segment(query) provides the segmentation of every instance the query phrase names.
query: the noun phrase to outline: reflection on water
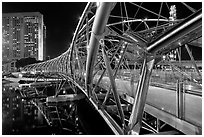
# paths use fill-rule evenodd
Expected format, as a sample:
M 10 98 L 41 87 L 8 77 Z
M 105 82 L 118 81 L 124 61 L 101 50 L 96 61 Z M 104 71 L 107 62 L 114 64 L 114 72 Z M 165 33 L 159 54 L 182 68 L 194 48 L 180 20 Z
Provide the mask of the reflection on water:
M 11 135 L 18 134 L 16 135 L 25 134 L 51 134 L 48 126 L 46 122 L 41 114 L 35 106 L 28 101 L 21 99 L 20 94 L 15 92 L 15 90 L 13 89 L 5 88 L 4 86 L 2 96 L 2 134 L 5 135 Z

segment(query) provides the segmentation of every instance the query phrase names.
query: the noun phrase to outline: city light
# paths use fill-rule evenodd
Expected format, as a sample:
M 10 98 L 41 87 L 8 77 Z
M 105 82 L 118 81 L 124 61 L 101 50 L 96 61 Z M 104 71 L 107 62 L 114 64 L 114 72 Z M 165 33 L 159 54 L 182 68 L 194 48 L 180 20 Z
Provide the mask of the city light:
M 100 2 L 96 2 L 96 6 L 99 7 L 100 6 Z
M 81 18 L 81 16 L 79 16 L 78 19 L 79 21 Z

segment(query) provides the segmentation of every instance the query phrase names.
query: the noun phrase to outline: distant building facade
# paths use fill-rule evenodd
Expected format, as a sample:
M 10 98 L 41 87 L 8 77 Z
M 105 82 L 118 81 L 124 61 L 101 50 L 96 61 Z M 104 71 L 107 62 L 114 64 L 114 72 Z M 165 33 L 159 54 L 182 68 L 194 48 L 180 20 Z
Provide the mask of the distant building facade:
M 11 61 L 9 62 L 3 62 L 2 65 L 2 71 L 5 72 L 13 72 L 17 71 L 16 65 L 16 61 Z
M 32 57 L 36 59 L 37 60 L 45 60 L 46 56 L 46 47 L 45 43 L 46 37 L 46 27 L 44 24 L 43 20 L 43 16 L 41 13 L 37 12 L 24 12 L 22 13 L 3 13 L 2 16 L 2 61 L 5 62 L 10 62 L 18 59 Z

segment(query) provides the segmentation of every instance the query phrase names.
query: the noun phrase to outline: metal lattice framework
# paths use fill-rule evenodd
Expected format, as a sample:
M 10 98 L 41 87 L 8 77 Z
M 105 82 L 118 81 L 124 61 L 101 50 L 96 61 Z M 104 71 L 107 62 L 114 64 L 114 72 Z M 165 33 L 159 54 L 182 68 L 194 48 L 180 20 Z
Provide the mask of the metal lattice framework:
M 122 126 L 117 126 L 117 133 L 122 134 L 138 134 L 141 126 L 141 121 L 147 94 L 153 66 L 163 60 L 163 56 L 169 57 L 169 53 L 173 50 L 177 50 L 176 54 L 180 57 L 178 50 L 180 46 L 185 46 L 188 52 L 194 67 L 200 78 L 202 78 L 188 45 L 202 37 L 202 10 L 195 10 L 185 3 L 181 3 L 187 11 L 190 11 L 189 15 L 179 19 L 176 18 L 176 11 L 175 6 L 169 7 L 168 3 L 162 3 L 158 6 L 159 12 L 155 12 L 143 6 L 143 3 L 98 3 L 98 5 L 94 3 L 88 3 L 81 16 L 69 48 L 66 52 L 55 58 L 44 62 L 29 65 L 23 68 L 27 71 L 56 72 L 65 74 L 82 87 L 88 97 L 94 102 L 98 103 L 99 101 L 96 89 L 102 82 L 101 82 L 104 77 L 108 77 L 111 85 L 105 96 L 105 98 L 102 102 L 102 106 L 105 106 L 110 94 L 113 94 L 118 113 L 122 124 Z M 135 99 L 132 108 L 132 112 L 127 122 L 120 102 L 121 94 L 117 92 L 115 78 L 122 78 L 127 71 L 131 73 L 127 74 L 131 81 L 137 80 L 137 88 L 133 89 L 134 94 L 131 96 Z M 167 58 L 166 62 L 177 71 L 188 78 L 188 75 L 179 68 L 174 65 Z M 151 15 L 152 18 L 143 18 L 139 16 L 139 11 L 144 11 Z M 170 14 L 166 15 L 162 14 L 162 10 L 167 8 Z M 195 83 L 200 84 L 197 80 L 193 79 Z M 136 80 L 136 75 L 141 76 Z

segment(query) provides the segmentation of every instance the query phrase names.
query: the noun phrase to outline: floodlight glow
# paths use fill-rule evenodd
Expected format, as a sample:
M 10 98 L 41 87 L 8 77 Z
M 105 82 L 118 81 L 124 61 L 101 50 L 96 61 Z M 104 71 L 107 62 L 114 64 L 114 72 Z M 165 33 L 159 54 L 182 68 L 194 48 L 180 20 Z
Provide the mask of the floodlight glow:
M 101 6 L 100 5 L 100 2 L 96 2 L 97 7 Z

